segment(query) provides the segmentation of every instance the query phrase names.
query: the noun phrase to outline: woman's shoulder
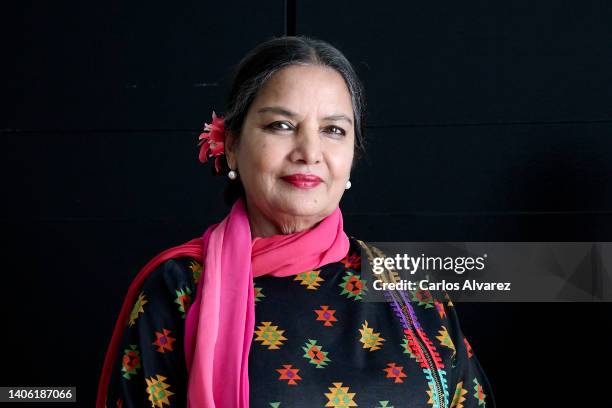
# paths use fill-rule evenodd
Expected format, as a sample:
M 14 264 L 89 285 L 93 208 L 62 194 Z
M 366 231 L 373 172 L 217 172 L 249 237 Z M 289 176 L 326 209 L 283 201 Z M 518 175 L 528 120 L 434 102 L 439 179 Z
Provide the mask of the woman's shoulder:
M 337 262 L 333 263 L 333 265 L 339 265 L 343 269 L 351 269 L 355 271 L 359 270 L 361 266 L 361 256 L 360 241 L 352 235 L 347 234 L 349 241 L 349 248 L 345 257 Z
M 374 274 L 373 268 L 376 258 L 387 258 L 388 255 L 386 251 L 371 241 L 366 241 L 359 239 L 352 235 L 348 235 L 350 243 L 350 248 L 346 257 L 340 261 L 346 268 L 361 272 L 361 277 L 372 280 L 376 279 L 382 282 L 399 284 L 404 277 L 393 267 L 389 267 L 385 262 L 381 264 L 382 271 Z M 418 305 L 425 305 L 427 309 L 436 307 L 444 303 L 453 306 L 451 298 L 447 292 L 443 290 L 438 291 L 421 289 L 419 287 L 413 290 L 403 289 L 401 290 L 408 295 L 408 299 Z
M 382 253 L 382 251 L 371 243 L 371 242 L 360 239 L 351 234 L 347 234 L 350 244 L 349 254 L 354 253 L 361 253 L 368 256 Z
M 351 234 L 347 234 L 349 241 L 349 248 L 346 256 L 340 261 L 344 266 L 346 268 L 354 270 L 359 270 L 361 267 L 361 262 L 362 256 L 366 258 L 366 260 L 371 257 L 371 256 L 377 249 L 372 245 L 368 242 L 360 239 Z
M 367 260 L 380 253 L 380 250 L 373 245 L 369 242 L 360 239 L 351 234 L 347 234 L 350 244 L 349 249 L 347 255 L 341 262 L 352 269 L 356 269 L 361 266 L 361 259 L 363 256 Z
M 127 299 L 123 302 L 128 302 L 130 311 L 129 316 L 129 327 L 140 321 L 145 320 L 157 320 L 165 318 L 175 322 L 184 319 L 187 311 L 196 296 L 197 283 L 201 275 L 201 266 L 198 261 L 190 257 L 180 257 L 168 258 L 155 266 L 141 281 L 129 301 Z
M 174 294 L 182 291 L 190 294 L 194 293 L 202 273 L 202 266 L 200 261 L 188 256 L 181 256 L 167 259 L 159 263 L 147 276 L 144 280 L 142 286 L 142 292 L 153 292 L 168 291 Z
M 187 373 L 183 348 L 185 320 L 190 307 L 195 297 L 195 283 L 200 275 L 201 268 L 199 262 L 193 258 L 180 256 L 166 259 L 156 264 L 142 279 L 138 277 L 134 280 L 126 298 L 115 329 L 113 344 L 106 356 L 105 373 L 110 372 L 107 387 L 104 391 L 108 401 L 116 401 L 127 406 L 145 406 L 143 401 L 152 401 L 157 398 L 154 386 L 149 386 L 159 380 L 170 392 L 165 396 L 172 396 L 173 406 L 185 406 L 186 384 Z

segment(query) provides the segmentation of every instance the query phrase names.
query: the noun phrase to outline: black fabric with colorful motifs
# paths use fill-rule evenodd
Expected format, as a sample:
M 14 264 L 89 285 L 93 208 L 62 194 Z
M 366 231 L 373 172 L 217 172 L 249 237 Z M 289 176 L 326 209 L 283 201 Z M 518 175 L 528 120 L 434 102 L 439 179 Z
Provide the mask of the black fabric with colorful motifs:
M 490 384 L 469 343 L 461 331 L 455 309 L 449 297 L 440 300 L 425 291 L 411 293 L 403 314 L 411 314 L 412 326 L 407 325 L 401 309 L 392 302 L 364 302 L 363 297 L 372 285 L 360 276 L 361 248 L 359 242 L 350 235 L 350 249 L 346 258 L 318 269 L 287 277 L 262 276 L 254 279 L 255 293 L 255 330 L 249 356 L 250 406 L 254 408 L 305 408 L 320 407 L 417 408 L 424 407 L 459 408 L 495 406 Z M 168 260 L 159 265 L 146 280 L 138 299 L 134 304 L 121 341 L 119 356 L 114 366 L 107 396 L 107 407 L 186 407 L 187 375 L 183 343 L 186 312 L 194 299 L 198 281 L 203 273 L 201 264 L 190 258 L 182 257 Z

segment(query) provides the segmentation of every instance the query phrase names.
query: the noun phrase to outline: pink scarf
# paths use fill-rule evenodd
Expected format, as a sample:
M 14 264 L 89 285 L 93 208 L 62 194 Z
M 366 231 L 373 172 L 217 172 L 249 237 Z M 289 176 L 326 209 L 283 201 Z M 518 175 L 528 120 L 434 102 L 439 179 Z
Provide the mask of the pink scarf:
M 108 387 L 119 351 L 119 345 L 132 308 L 148 276 L 165 260 L 186 256 L 201 261 L 204 269 L 198 284 L 197 295 L 186 316 L 185 339 L 185 356 L 189 373 L 188 404 L 191 408 L 249 408 L 248 358 L 254 327 L 254 297 L 253 278 L 268 274 L 278 277 L 290 276 L 341 260 L 348 254 L 349 240 L 344 232 L 342 214 L 338 207 L 313 228 L 298 233 L 251 239 L 251 232 L 243 199 L 239 199 L 233 206 L 229 214 L 219 223 L 211 225 L 202 236 L 166 250 L 153 257 L 140 271 L 133 280 L 124 299 L 107 351 L 98 384 L 96 408 L 104 408 L 113 402 L 107 401 Z
M 343 219 L 339 207 L 314 227 L 298 233 L 251 239 L 251 232 L 244 201 L 241 197 L 233 206 L 230 213 L 222 222 L 209 227 L 203 235 L 203 252 L 205 256 L 202 276 L 199 282 L 196 297 L 186 316 L 185 339 L 185 349 L 187 368 L 189 373 L 188 396 L 188 408 L 248 408 L 249 402 L 248 356 L 255 326 L 254 291 L 253 278 L 268 274 L 277 277 L 285 277 L 318 268 L 326 264 L 339 261 L 346 256 L 349 248 L 349 240 L 343 229 Z

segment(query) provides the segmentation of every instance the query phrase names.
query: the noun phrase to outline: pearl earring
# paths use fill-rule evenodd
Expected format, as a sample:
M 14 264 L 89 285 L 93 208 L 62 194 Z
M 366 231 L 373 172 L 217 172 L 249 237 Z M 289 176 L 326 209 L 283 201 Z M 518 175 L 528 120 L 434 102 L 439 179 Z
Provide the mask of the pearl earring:
M 350 189 L 351 187 L 351 182 L 349 179 L 346 184 L 345 190 L 346 189 Z
M 228 173 L 228 177 L 233 180 L 235 180 L 237 177 L 237 172 L 233 170 L 230 170 Z

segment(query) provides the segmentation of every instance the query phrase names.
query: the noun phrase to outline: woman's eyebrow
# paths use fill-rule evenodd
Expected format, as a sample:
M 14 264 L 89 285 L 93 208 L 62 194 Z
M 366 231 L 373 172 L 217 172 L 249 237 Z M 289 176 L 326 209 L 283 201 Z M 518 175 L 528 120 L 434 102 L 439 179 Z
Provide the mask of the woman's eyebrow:
M 282 107 L 278 106 L 270 106 L 268 107 L 264 107 L 257 110 L 257 113 L 263 113 L 270 112 L 275 113 L 292 118 L 298 117 L 298 114 L 290 111 Z M 335 114 L 322 118 L 325 120 L 339 121 L 343 120 L 347 122 L 352 125 L 354 121 L 347 116 L 343 114 Z
M 343 114 L 334 114 L 336 115 L 331 115 L 324 118 L 322 119 L 326 120 L 339 121 L 343 120 L 348 122 L 351 126 L 353 122 L 352 121 L 350 118 Z

